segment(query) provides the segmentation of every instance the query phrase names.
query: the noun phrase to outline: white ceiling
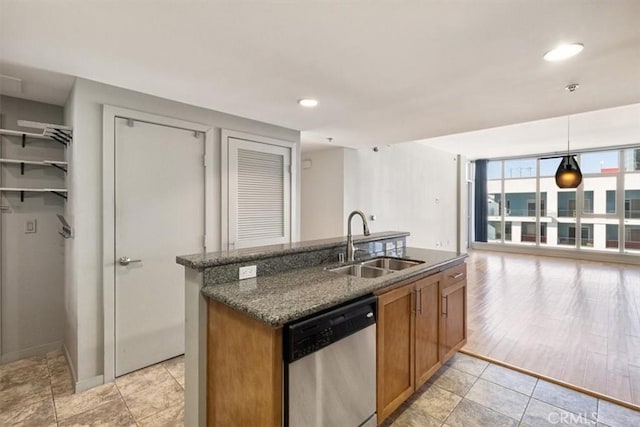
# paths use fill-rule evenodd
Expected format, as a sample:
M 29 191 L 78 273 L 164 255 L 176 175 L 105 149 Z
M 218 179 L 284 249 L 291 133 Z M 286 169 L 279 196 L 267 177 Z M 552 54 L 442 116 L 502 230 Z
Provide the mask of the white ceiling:
M 37 68 L 90 79 L 196 105 L 301 130 L 305 149 L 327 146 L 326 138 L 333 137 L 335 145 L 359 147 L 422 139 L 640 102 L 640 1 L 528 0 L 425 0 L 401 1 L 261 0 L 208 1 L 184 0 L 68 0 L 64 1 L 0 0 L 0 62 Z M 562 63 L 544 62 L 541 55 L 560 42 L 583 42 L 586 49 L 578 56 Z M 304 96 L 318 97 L 320 105 L 313 110 L 301 109 L 295 101 Z M 580 91 L 569 97 L 563 88 L 571 82 L 581 83 Z
M 573 115 L 535 121 L 427 139 L 416 142 L 441 150 L 457 154 L 462 154 L 470 159 L 491 158 L 563 153 L 567 148 L 568 129 L 570 132 L 570 151 L 619 146 L 640 145 L 640 103 L 626 106 L 611 108 Z
M 7 76 L 9 79 L 0 78 L 0 94 L 57 105 L 64 105 L 68 97 L 74 82 L 74 77 L 68 75 L 56 73 L 35 68 L 28 67 L 7 63 L 0 61 L 0 76 Z

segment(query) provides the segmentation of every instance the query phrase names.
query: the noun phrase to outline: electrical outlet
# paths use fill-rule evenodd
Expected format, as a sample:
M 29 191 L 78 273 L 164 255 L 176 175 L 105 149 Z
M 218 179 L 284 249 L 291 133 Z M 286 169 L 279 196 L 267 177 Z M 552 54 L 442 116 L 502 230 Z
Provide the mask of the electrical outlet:
M 251 265 L 253 266 L 249 266 L 241 267 L 239 269 L 239 280 L 249 279 L 251 278 L 255 278 L 257 274 L 257 270 L 256 265 Z
M 37 220 L 35 219 L 30 219 L 32 220 L 27 220 L 25 223 L 25 233 L 36 233 L 37 231 Z

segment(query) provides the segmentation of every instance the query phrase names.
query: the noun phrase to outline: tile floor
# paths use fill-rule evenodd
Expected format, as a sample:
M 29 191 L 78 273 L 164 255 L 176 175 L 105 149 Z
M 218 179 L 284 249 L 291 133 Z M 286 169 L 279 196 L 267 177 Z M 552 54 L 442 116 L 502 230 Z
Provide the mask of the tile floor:
M 580 426 L 625 427 L 640 426 L 640 412 L 635 411 L 601 400 L 459 353 L 385 422 L 386 426 L 408 427 L 455 426 L 469 427 L 480 426 Z M 78 394 L 72 394 L 71 376 L 64 356 L 57 351 L 44 356 L 30 358 L 0 366 L 0 426 L 76 426 L 97 425 L 120 426 L 182 426 L 184 416 L 184 357 L 178 357 L 119 378 L 114 383 L 106 384 Z
M 0 426 L 32 426 L 36 427 L 101 425 L 116 426 L 183 426 L 184 406 L 184 357 L 178 357 L 119 378 L 113 383 L 103 385 L 78 394 L 72 394 L 72 382 L 70 372 L 64 356 L 61 352 L 52 352 L 44 356 L 28 358 L 0 366 Z
M 522 427 L 555 426 L 582 426 L 625 427 L 640 426 L 640 412 L 636 411 L 559 386 L 464 354 L 458 353 L 444 366 L 416 393 L 385 421 L 385 426 L 404 427 L 420 427 L 443 426 L 453 427 L 518 426 Z

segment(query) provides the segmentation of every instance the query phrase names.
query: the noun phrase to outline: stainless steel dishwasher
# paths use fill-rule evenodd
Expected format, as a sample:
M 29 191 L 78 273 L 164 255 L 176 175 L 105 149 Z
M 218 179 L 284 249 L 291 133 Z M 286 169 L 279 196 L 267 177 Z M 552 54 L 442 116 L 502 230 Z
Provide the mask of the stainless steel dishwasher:
M 370 295 L 313 317 L 289 325 L 285 332 L 286 387 L 285 412 L 286 425 L 290 427 L 343 427 L 376 426 L 376 298 Z

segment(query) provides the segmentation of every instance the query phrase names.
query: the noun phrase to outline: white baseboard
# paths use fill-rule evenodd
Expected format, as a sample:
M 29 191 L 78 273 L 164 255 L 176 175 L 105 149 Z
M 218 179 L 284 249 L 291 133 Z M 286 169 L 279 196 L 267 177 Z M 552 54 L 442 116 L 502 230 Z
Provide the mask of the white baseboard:
M 77 380 L 77 375 L 75 369 L 75 368 L 71 362 L 72 360 L 70 356 L 69 352 L 66 346 L 66 345 L 63 344 L 63 351 L 69 368 L 72 376 L 72 382 L 74 386 L 75 387 Z
M 79 393 L 94 387 L 104 384 L 104 377 L 105 376 L 101 375 L 96 376 L 78 381 L 75 382 L 75 393 Z
M 72 378 L 72 382 L 74 385 L 74 393 L 78 393 L 100 385 L 104 384 L 104 376 L 100 375 L 78 381 L 77 374 L 73 365 L 67 348 L 63 344 L 63 350 L 69 367 L 71 372 Z
M 62 349 L 63 345 L 62 341 L 55 341 L 47 344 L 36 346 L 5 354 L 0 357 L 0 364 L 3 364 L 30 357 L 43 355 L 51 351 Z

